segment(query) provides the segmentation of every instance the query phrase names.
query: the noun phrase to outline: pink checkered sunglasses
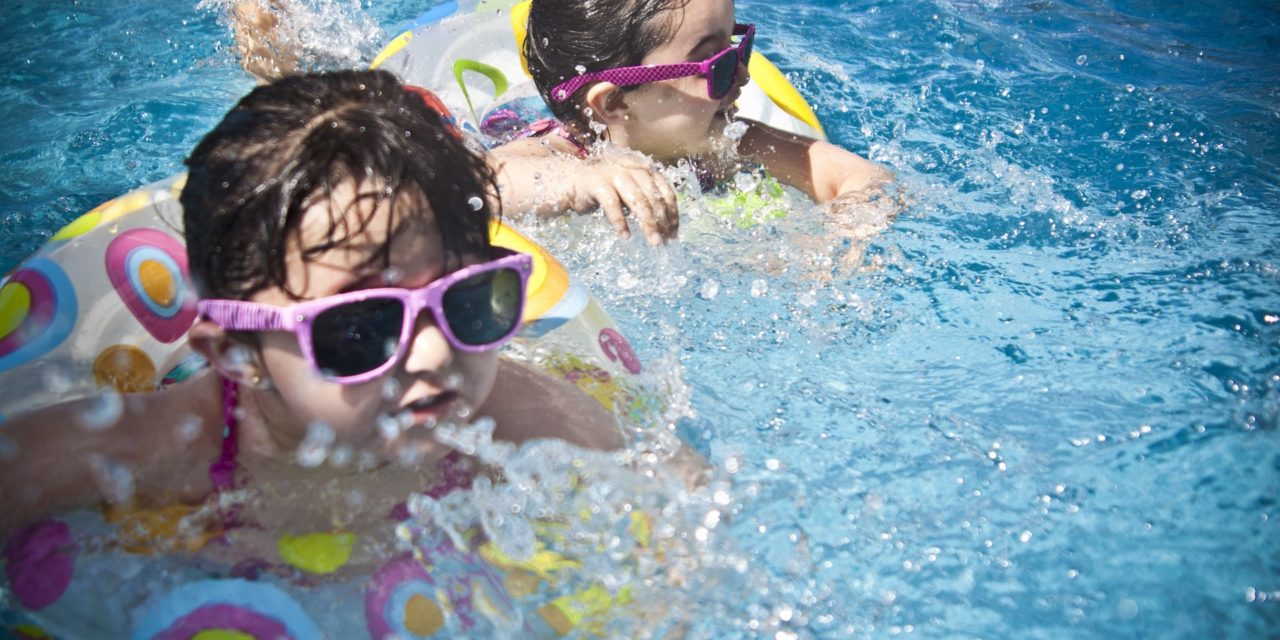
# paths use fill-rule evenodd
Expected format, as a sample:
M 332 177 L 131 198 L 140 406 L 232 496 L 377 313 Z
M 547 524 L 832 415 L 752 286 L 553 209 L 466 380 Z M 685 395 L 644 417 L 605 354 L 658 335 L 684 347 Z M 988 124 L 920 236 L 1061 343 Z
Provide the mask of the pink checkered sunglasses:
M 710 99 L 718 100 L 724 97 L 733 89 L 736 80 L 738 64 L 748 64 L 752 49 L 755 31 L 754 25 L 744 24 L 735 24 L 733 34 L 739 41 L 708 59 L 701 62 L 623 67 L 609 69 L 582 74 L 552 88 L 551 95 L 555 102 L 565 102 L 586 83 L 597 81 L 607 81 L 619 86 L 631 86 L 672 79 L 693 76 L 704 76 L 707 80 L 707 92 Z
M 425 308 L 431 311 L 436 325 L 454 348 L 468 353 L 493 350 L 508 341 L 520 328 L 528 277 L 533 267 L 530 256 L 494 247 L 490 261 L 462 268 L 417 289 L 376 288 L 335 295 L 281 307 L 237 300 L 208 299 L 198 302 L 198 311 L 223 329 L 235 331 L 291 331 L 297 336 L 302 353 L 321 376 L 340 384 L 360 384 L 380 377 L 403 358 L 413 337 L 417 317 Z

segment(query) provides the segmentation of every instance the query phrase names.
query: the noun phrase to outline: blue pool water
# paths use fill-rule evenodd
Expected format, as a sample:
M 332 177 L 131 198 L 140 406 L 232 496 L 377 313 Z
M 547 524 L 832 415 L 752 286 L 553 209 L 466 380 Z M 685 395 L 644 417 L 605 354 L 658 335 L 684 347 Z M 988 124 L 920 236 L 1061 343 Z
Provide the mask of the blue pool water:
M 1271 2 L 1193 3 L 1116 0 L 862 2 L 740 0 L 739 19 L 758 23 L 760 46 L 811 100 L 832 139 L 896 171 L 906 203 L 892 227 L 870 240 L 831 238 L 815 211 L 798 211 L 781 224 L 742 231 L 691 219 L 690 241 L 661 252 L 616 242 L 583 220 L 534 229 L 598 295 L 647 361 L 679 371 L 692 409 L 678 427 L 731 481 L 732 507 L 712 542 L 749 560 L 718 581 L 691 580 L 672 600 L 699 617 L 686 632 L 693 637 L 1082 637 L 1253 638 L 1280 635 L 1280 535 L 1274 522 L 1280 486 L 1280 12 Z M 214 9 L 184 4 L 62 1 L 5 5 L 0 36 L 7 44 L 0 99 L 0 270 L 7 270 L 78 214 L 126 190 L 179 171 L 184 153 L 251 84 L 228 51 L 229 32 Z M 425 6 L 401 1 L 392 6 L 338 7 L 345 17 L 374 24 L 345 55 L 354 66 Z M 867 253 L 854 273 L 836 266 L 849 250 Z

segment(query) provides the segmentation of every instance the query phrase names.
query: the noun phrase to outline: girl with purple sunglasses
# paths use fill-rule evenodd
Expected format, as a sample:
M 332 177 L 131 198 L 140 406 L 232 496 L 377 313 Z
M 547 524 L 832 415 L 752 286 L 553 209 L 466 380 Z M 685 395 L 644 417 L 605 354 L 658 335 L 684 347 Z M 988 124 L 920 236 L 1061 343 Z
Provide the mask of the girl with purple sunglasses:
M 0 465 L 0 533 L 57 511 L 108 500 L 145 508 L 174 503 L 215 505 L 215 530 L 242 532 L 242 540 L 283 527 L 293 532 L 367 529 L 389 537 L 386 517 L 412 492 L 444 492 L 470 483 L 478 465 L 432 436 L 437 423 L 466 424 L 483 415 L 495 419 L 494 439 L 516 442 L 554 437 L 589 449 L 612 450 L 623 443 L 616 421 L 598 403 L 568 383 L 500 356 L 497 351 L 519 328 L 531 258 L 490 246 L 489 225 L 497 205 L 492 172 L 421 99 L 386 72 L 344 72 L 290 77 L 250 92 L 199 144 L 187 160 L 190 174 L 181 195 L 191 278 L 198 288 L 200 317 L 187 334 L 191 347 L 209 361 L 210 367 L 167 389 L 124 398 L 119 419 L 107 427 L 76 429 L 92 400 L 68 403 L 7 421 L 5 443 L 20 454 Z M 317 444 L 350 460 L 322 464 L 304 454 Z M 360 536 L 355 557 L 392 542 Z M 272 538 L 261 544 L 267 566 L 279 561 Z M 128 476 L 129 495 L 117 494 L 119 473 Z
M 893 177 L 878 165 L 833 144 L 779 131 L 763 124 L 735 117 L 734 103 L 748 77 L 747 65 L 757 33 L 754 26 L 736 23 L 734 0 L 532 0 L 524 49 L 531 74 L 542 97 L 559 122 L 558 135 L 518 140 L 494 151 L 496 156 L 580 156 L 583 150 L 600 141 L 637 151 L 664 165 L 689 160 L 702 176 L 704 189 L 752 163 L 821 204 L 836 199 L 857 202 L 873 196 Z M 662 190 L 640 181 L 623 183 L 627 190 L 650 189 L 645 194 L 624 193 L 624 200 L 660 203 L 666 198 Z M 726 137 L 726 128 L 734 122 L 740 139 Z

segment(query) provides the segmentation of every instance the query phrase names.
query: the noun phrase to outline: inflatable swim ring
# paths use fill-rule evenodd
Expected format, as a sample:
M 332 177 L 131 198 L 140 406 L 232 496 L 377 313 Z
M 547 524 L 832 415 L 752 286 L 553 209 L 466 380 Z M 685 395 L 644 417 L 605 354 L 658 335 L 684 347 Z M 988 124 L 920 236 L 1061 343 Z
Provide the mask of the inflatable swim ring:
M 449 0 L 420 15 L 379 53 L 370 67 L 391 70 L 406 81 L 434 90 L 457 117 L 463 130 L 488 132 L 486 124 L 503 121 L 513 111 L 524 123 L 550 116 L 528 75 L 522 52 L 530 0 Z M 739 115 L 786 131 L 825 140 L 823 128 L 810 106 L 776 66 L 757 50 L 749 60 L 750 82 L 744 87 L 737 104 Z

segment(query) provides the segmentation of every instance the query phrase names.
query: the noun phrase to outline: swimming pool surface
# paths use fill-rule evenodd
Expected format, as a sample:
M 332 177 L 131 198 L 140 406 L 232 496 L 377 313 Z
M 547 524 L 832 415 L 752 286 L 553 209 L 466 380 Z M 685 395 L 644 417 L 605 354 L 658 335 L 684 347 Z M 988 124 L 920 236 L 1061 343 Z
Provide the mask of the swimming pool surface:
M 1116 0 L 861 2 L 740 0 L 739 20 L 758 24 L 758 45 L 811 101 L 833 140 L 890 167 L 907 204 L 889 229 L 868 240 L 835 236 L 805 207 L 780 223 L 742 230 L 689 214 L 687 241 L 660 252 L 611 239 L 597 221 L 566 221 L 533 229 L 593 289 L 626 331 L 642 358 L 681 380 L 691 408 L 677 426 L 730 482 L 725 515 L 690 565 L 715 579 L 691 577 L 668 593 L 677 610 L 698 613 L 688 637 L 853 638 L 1082 637 L 1255 638 L 1280 634 L 1280 457 L 1280 11 L 1273 2 L 1195 3 Z M 189 3 L 13 2 L 1 9 L 0 162 L 0 270 L 9 270 L 65 223 L 112 196 L 179 171 L 184 154 L 252 84 L 227 51 L 230 34 L 213 9 Z M 354 66 L 427 5 L 401 1 L 391 6 L 312 5 L 367 26 L 351 51 L 330 52 Z M 856 271 L 840 267 L 845 254 L 866 250 Z

